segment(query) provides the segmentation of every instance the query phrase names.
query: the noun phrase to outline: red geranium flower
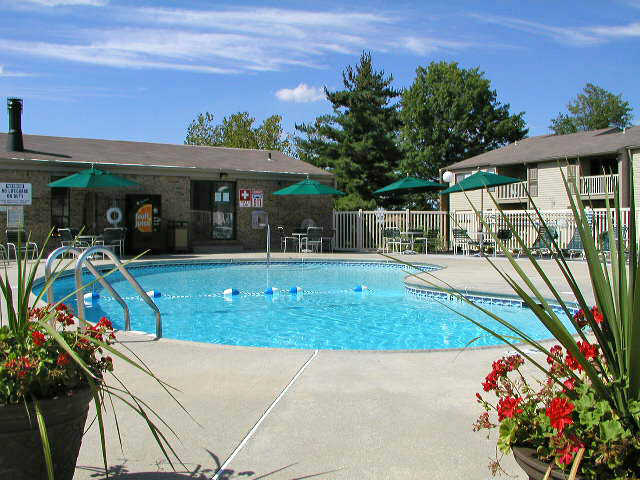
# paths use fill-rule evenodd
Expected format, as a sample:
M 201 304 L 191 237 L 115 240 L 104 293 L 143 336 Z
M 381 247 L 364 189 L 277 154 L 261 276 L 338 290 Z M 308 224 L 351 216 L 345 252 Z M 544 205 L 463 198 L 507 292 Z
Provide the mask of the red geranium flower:
M 71 358 L 69 354 L 65 352 L 61 353 L 60 353 L 58 357 L 56 362 L 58 366 L 64 366 L 68 364 L 71 360 Z
M 575 389 L 576 379 L 574 378 L 569 378 L 563 382 L 563 386 L 564 385 L 566 390 L 573 390 Z
M 588 360 L 592 359 L 596 359 L 598 355 L 598 346 L 590 344 L 586 341 L 583 342 L 578 340 L 577 344 L 580 351 L 585 357 Z
M 44 334 L 37 330 L 32 332 L 31 336 L 33 341 L 36 346 L 41 346 L 46 342 L 46 338 Z
M 501 421 L 505 418 L 511 418 L 515 415 L 523 412 L 523 409 L 517 407 L 524 400 L 520 397 L 516 398 L 512 397 L 506 397 L 499 400 L 497 407 L 498 416 L 498 420 Z
M 565 398 L 554 398 L 546 409 L 546 415 L 551 419 L 551 426 L 557 430 L 560 434 L 564 430 L 565 426 L 573 424 L 573 420 L 570 416 L 574 409 L 574 405 Z
M 592 314 L 594 318 L 595 322 L 599 324 L 603 322 L 604 318 L 602 313 L 599 310 L 597 306 L 594 306 L 591 310 Z
M 573 370 L 583 371 L 584 369 L 583 367 L 573 355 L 569 352 L 568 351 L 566 357 L 565 361 L 566 365 Z

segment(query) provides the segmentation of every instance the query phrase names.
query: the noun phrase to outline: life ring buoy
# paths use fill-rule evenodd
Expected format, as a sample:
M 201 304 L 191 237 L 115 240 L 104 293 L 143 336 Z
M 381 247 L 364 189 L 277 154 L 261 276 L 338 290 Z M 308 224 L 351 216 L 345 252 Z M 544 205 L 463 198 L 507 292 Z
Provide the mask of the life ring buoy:
M 118 207 L 110 207 L 106 212 L 106 218 L 109 224 L 114 225 L 115 225 L 119 224 L 122 220 L 123 214 L 122 215 L 122 210 Z

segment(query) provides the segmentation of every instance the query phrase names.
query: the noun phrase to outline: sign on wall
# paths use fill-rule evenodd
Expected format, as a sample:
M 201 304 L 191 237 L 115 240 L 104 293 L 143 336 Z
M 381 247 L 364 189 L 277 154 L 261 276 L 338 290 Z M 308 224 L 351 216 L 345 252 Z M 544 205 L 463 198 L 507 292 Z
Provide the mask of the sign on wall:
M 0 182 L 0 205 L 32 205 L 32 187 L 31 183 L 8 183 Z
M 251 207 L 251 190 L 247 189 L 239 189 L 239 206 L 243 208 L 250 207 Z
M 252 207 L 257 207 L 262 208 L 263 206 L 264 194 L 262 190 L 252 190 L 251 195 L 251 199 Z
M 20 228 L 24 226 L 24 210 L 23 206 L 16 206 L 12 205 L 6 207 L 7 211 L 7 228 Z
M 252 207 L 257 208 L 262 208 L 264 205 L 264 190 L 239 189 L 239 207 L 246 208 Z

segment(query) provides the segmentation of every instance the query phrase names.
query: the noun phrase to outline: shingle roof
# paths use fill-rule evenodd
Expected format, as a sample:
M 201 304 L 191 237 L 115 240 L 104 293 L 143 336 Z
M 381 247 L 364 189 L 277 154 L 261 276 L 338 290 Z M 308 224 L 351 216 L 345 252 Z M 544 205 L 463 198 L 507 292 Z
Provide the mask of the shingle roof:
M 2 150 L 7 140 L 7 133 L 0 133 L 0 158 L 49 160 L 58 162 L 108 164 L 133 166 L 194 168 L 206 170 L 220 170 L 250 172 L 285 173 L 320 175 L 332 175 L 324 170 L 276 151 L 168 144 L 45 136 L 37 135 L 23 135 L 25 152 L 7 152 Z M 270 151 L 272 160 L 267 160 Z
M 513 143 L 501 148 L 487 152 L 453 164 L 446 168 L 453 170 L 473 167 L 533 163 L 558 159 L 614 153 L 628 146 L 640 146 L 640 126 L 635 126 L 626 129 L 624 132 L 616 128 L 610 128 L 564 135 L 544 135 L 527 138 Z

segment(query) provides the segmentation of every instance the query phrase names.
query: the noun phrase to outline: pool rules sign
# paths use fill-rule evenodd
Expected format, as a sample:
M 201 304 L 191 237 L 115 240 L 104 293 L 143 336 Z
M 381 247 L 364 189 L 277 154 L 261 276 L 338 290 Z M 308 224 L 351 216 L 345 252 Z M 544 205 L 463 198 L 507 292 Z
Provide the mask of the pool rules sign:
M 32 187 L 31 183 L 8 183 L 0 182 L 0 205 L 32 205 Z

